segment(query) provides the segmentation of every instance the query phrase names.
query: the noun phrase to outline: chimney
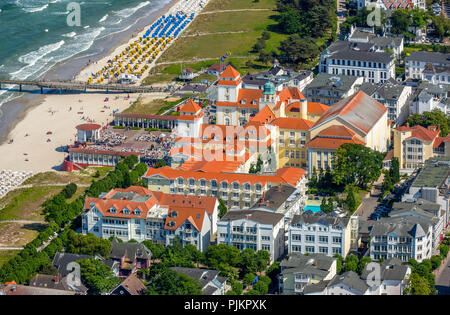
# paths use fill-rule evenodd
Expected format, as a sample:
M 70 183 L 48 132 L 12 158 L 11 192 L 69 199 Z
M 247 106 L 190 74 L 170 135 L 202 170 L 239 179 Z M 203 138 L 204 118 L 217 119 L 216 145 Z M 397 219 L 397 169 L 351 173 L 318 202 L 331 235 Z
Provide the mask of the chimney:
M 300 100 L 300 118 L 306 120 L 307 118 L 307 100 L 308 99 L 304 98 Z
M 281 191 L 281 183 L 278 187 L 278 191 Z
M 55 284 L 59 284 L 60 280 L 60 275 L 59 274 L 55 276 L 54 280 Z

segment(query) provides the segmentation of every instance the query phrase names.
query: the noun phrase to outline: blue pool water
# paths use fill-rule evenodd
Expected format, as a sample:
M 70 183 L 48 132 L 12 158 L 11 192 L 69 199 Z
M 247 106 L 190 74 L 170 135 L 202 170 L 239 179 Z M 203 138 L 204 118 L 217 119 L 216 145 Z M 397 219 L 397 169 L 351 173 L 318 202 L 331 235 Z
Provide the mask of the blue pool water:
M 305 211 L 308 211 L 309 210 L 315 213 L 319 212 L 321 210 L 320 207 L 320 206 L 307 205 L 305 208 Z

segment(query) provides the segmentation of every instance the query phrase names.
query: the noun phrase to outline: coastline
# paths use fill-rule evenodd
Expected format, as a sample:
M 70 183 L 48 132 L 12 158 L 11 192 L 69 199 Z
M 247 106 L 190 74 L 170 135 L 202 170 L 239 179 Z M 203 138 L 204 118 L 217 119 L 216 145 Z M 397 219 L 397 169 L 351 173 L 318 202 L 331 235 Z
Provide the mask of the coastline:
M 104 126 L 112 121 L 114 111 L 123 111 L 140 97 L 144 97 L 146 101 L 168 97 L 168 93 L 123 94 L 115 93 L 104 94 L 97 91 L 87 91 L 87 93 L 67 92 L 61 95 L 56 90 L 47 90 L 45 95 L 40 95 L 38 91 L 32 89 L 32 92 L 19 97 L 3 105 L 0 112 L 0 120 L 8 121 L 7 131 L 2 135 L 0 130 L 0 169 L 19 171 L 31 171 L 35 173 L 46 171 L 60 171 L 64 159 L 67 155 L 66 150 L 67 146 L 75 141 L 76 133 L 76 126 L 88 122 L 94 122 Z M 56 65 L 45 74 L 45 79 L 70 80 L 90 71 L 89 67 L 93 65 L 98 66 L 112 58 L 120 51 L 145 33 L 146 29 L 162 15 L 174 9 L 176 5 L 181 5 L 186 0 L 171 0 L 163 5 L 157 12 L 153 12 L 129 28 L 121 32 L 106 35 L 93 44 L 92 49 L 95 53 L 84 52 Z M 12 143 L 8 143 L 10 139 L 14 139 Z M 102 49 L 96 51 L 96 46 Z M 94 61 L 88 65 L 88 60 Z
M 132 27 L 119 32 L 107 35 L 95 42 L 91 48 L 95 50 L 97 46 L 108 47 L 101 52 L 88 55 L 83 52 L 57 64 L 45 73 L 44 77 L 48 79 L 63 80 L 68 80 L 78 76 L 88 67 L 87 61 L 92 58 L 97 62 L 110 56 L 119 48 L 125 45 L 138 36 L 137 33 L 142 33 L 142 29 L 144 29 L 150 25 L 162 15 L 169 11 L 182 0 L 172 0 L 165 4 L 158 10 L 146 17 L 141 17 L 139 21 Z M 36 107 L 45 102 L 46 98 L 52 96 L 52 91 L 41 96 L 37 90 L 31 93 L 27 92 L 23 95 L 3 104 L 0 108 L 0 121 L 3 126 L 0 129 L 0 146 L 7 144 L 11 133 L 22 120 Z

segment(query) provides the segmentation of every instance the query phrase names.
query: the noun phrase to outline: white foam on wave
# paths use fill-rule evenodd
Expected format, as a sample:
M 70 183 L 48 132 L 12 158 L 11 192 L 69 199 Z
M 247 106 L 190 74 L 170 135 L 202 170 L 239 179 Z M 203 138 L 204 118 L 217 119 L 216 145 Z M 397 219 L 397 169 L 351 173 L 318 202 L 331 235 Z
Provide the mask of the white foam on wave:
M 107 13 L 106 15 L 102 17 L 99 21 L 100 23 L 106 21 L 106 20 L 109 16 Z
M 45 4 L 44 6 L 38 7 L 34 7 L 28 8 L 30 7 L 26 8 L 27 7 L 22 8 L 25 12 L 30 13 L 39 12 L 44 10 L 48 8 L 49 4 Z
M 61 36 L 71 38 L 77 35 L 77 33 L 75 32 L 69 32 L 71 33 L 64 34 Z
M 37 51 L 34 51 L 22 56 L 18 59 L 20 62 L 25 64 L 32 65 L 36 63 L 39 60 L 50 53 L 57 50 L 63 46 L 65 42 L 66 41 L 62 40 L 59 42 L 40 47 Z
M 115 12 L 115 14 L 123 18 L 127 18 L 131 16 L 135 13 L 140 9 L 150 4 L 152 2 L 148 1 L 147 1 L 140 3 L 138 6 L 131 8 L 124 9 L 119 11 Z

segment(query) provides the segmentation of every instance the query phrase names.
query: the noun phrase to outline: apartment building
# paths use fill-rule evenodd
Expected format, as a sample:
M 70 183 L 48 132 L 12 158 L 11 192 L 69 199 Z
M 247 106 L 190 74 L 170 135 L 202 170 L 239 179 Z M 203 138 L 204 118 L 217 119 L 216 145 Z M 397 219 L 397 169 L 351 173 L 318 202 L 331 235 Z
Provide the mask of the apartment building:
M 424 165 L 425 161 L 434 156 L 435 156 L 435 148 L 438 148 L 441 143 L 441 139 L 439 136 L 440 129 L 435 126 L 430 126 L 427 128 L 417 125 L 410 128 L 408 123 L 404 126 L 394 128 L 394 157 L 398 158 L 401 171 L 410 172 Z
M 448 155 L 447 157 L 435 157 L 428 159 L 423 167 L 416 176 L 408 188 L 406 192 L 402 197 L 402 202 L 413 202 L 419 200 L 419 198 L 424 199 L 430 202 L 439 204 L 441 206 L 441 210 L 445 212 L 444 219 L 444 228 L 447 229 L 450 222 L 449 208 L 450 166 L 450 159 Z
M 305 182 L 305 186 L 298 188 L 293 187 L 289 185 L 284 184 L 277 186 L 272 187 L 266 192 L 263 195 L 253 206 L 250 210 L 261 210 L 270 211 L 276 213 L 280 213 L 284 215 L 284 217 L 292 218 L 295 214 L 299 214 L 301 210 L 305 207 L 306 201 L 306 194 L 307 188 Z
M 390 217 L 406 217 L 406 218 L 410 216 L 419 218 L 428 222 L 433 227 L 432 248 L 437 249 L 444 236 L 444 229 L 446 218 L 446 212 L 441 209 L 441 205 L 433 202 L 428 201 L 420 198 L 415 201 L 411 202 L 397 202 L 393 203 L 392 210 L 389 214 Z
M 316 102 L 330 106 L 352 95 L 357 92 L 360 86 L 365 81 L 362 77 L 347 75 L 338 75 L 323 73 L 319 73 L 305 89 L 305 95 L 308 100 L 312 102 Z
M 342 41 L 338 40 L 325 49 L 321 54 L 319 65 L 319 72 L 343 76 L 347 75 L 363 77 L 364 82 L 378 83 L 382 83 L 391 78 L 395 78 L 395 66 L 394 62 L 395 58 L 389 53 L 375 51 L 374 45 L 370 43 L 354 43 L 346 41 Z
M 273 186 L 277 186 L 281 184 L 288 184 L 294 187 L 302 189 L 307 181 L 304 170 L 296 168 L 282 168 L 273 173 L 259 174 L 232 173 L 220 172 L 218 170 L 214 172 L 190 171 L 185 171 L 168 167 L 154 169 L 150 168 L 144 177 L 150 190 L 160 191 L 164 193 L 177 194 L 189 196 L 209 196 L 222 199 L 228 208 L 245 209 L 249 208 L 262 197 L 263 193 L 270 189 Z
M 412 258 L 419 262 L 432 256 L 433 250 L 433 226 L 426 221 L 416 217 L 397 217 L 393 218 L 383 218 L 373 224 L 370 231 L 370 258 L 377 261 L 381 259 L 396 258 L 405 262 Z
M 410 97 L 412 94 L 412 89 L 410 86 L 402 85 L 392 78 L 380 85 L 378 85 L 371 83 L 366 83 L 362 84 L 360 89 L 365 93 L 384 105 L 388 111 L 388 118 L 392 123 L 393 126 L 399 126 L 404 123 L 409 115 L 409 105 Z
M 225 244 L 236 247 L 241 250 L 250 248 L 255 251 L 264 250 L 270 253 L 271 262 L 275 261 L 284 254 L 285 244 L 284 233 L 284 216 L 280 213 L 274 213 L 269 211 L 253 210 L 235 210 L 226 212 L 228 213 L 220 219 L 217 224 L 217 244 Z
M 308 171 L 312 172 L 315 167 L 316 170 L 325 169 L 331 166 L 332 157 L 338 148 L 345 143 L 352 143 L 364 145 L 374 150 L 382 152 L 386 152 L 389 146 L 390 140 L 390 122 L 387 117 L 387 108 L 363 92 L 360 91 L 355 94 L 337 103 L 328 109 L 325 113 L 310 129 L 310 141 L 305 145 L 308 149 Z
M 209 244 L 212 236 L 216 231 L 218 200 L 213 197 L 172 195 L 146 189 L 142 187 L 132 187 L 125 189 L 114 189 L 101 195 L 97 198 L 89 197 L 85 198 L 84 211 L 82 218 L 82 234 L 91 233 L 100 238 L 109 238 L 113 236 L 125 241 L 133 239 L 139 241 L 148 240 L 166 245 L 172 245 L 175 237 L 179 239 L 182 245 L 189 244 L 196 246 L 199 250 L 204 251 Z
M 280 294 L 287 295 L 292 295 L 303 294 L 306 287 L 311 286 L 323 281 L 330 281 L 336 274 L 336 259 L 323 254 L 311 254 L 307 256 L 300 253 L 291 253 L 288 258 L 280 263 L 279 288 Z
M 411 52 L 410 55 L 405 58 L 405 75 L 406 79 L 414 79 L 426 81 L 433 84 L 450 84 L 450 54 L 445 54 L 437 52 L 419 51 L 417 52 Z
M 450 116 L 450 85 L 436 85 L 424 82 L 418 88 L 414 96 L 411 106 L 410 110 L 411 114 L 417 113 L 418 114 L 422 114 L 425 112 L 429 112 L 437 109 Z
M 351 227 L 355 222 L 358 223 L 357 218 L 343 218 L 317 213 L 303 213 L 294 216 L 288 227 L 288 253 L 294 253 L 311 254 L 318 253 L 330 256 L 337 254 L 346 257 L 351 248 L 355 248 L 358 226 Z M 352 227 L 357 232 L 352 233 Z
M 373 28 L 360 28 L 352 26 L 348 38 L 348 42 L 365 43 L 370 43 L 374 45 L 374 51 L 381 52 L 386 52 L 387 49 L 393 52 L 395 57 L 398 59 L 400 58 L 404 48 L 404 40 L 402 36 L 377 36 L 375 33 Z

